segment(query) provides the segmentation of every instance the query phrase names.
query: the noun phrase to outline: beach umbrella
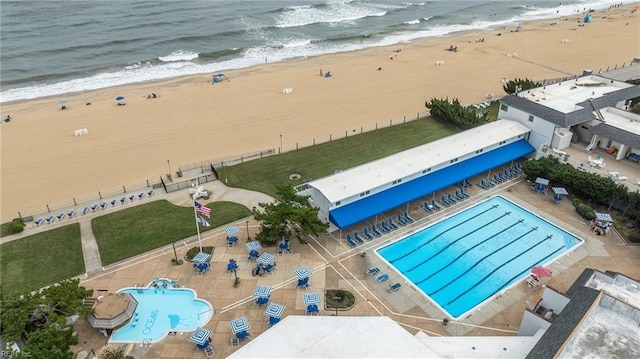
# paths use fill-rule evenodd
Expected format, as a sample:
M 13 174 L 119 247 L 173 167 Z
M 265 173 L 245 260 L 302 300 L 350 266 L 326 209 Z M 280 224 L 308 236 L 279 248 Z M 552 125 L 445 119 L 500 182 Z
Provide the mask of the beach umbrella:
M 116 96 L 116 101 L 121 101 L 125 99 L 125 97 L 123 96 L 118 96 L 117 98 Z
M 228 236 L 232 236 L 240 232 L 239 228 L 237 226 L 233 226 L 231 227 L 225 228 L 225 231 Z
M 196 329 L 196 331 L 190 336 L 189 341 L 199 346 L 208 346 L 209 342 L 209 339 L 213 331 L 203 328 L 200 327 Z
M 547 277 L 551 277 L 552 275 L 552 271 L 549 269 L 545 267 L 541 266 L 535 266 L 531 268 L 531 272 L 541 278 Z
M 63 105 L 67 104 L 68 100 L 64 99 L 62 100 L 61 101 L 60 99 L 59 104 Z

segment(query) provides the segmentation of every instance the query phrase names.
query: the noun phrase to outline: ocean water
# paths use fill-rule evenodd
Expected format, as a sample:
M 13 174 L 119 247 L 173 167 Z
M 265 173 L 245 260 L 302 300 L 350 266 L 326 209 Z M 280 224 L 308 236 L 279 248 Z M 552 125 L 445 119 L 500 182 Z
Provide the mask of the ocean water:
M 585 9 L 605 9 L 614 4 L 630 3 L 634 0 L 479 1 L 438 0 L 424 1 L 373 0 L 289 0 L 137 1 L 78 0 L 74 1 L 2 1 L 0 5 L 0 102 L 23 100 L 139 82 L 172 78 L 185 75 L 213 73 L 265 63 L 395 44 L 432 36 L 445 36 L 453 32 L 517 25 L 530 20 L 582 14 Z

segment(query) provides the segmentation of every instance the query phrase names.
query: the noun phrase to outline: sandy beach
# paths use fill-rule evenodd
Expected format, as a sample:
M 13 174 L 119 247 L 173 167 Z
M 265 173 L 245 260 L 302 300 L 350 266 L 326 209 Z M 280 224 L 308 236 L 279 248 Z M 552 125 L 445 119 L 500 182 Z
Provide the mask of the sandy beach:
M 2 116 L 10 114 L 12 121 L 1 125 L 1 218 L 3 222 L 16 217 L 19 210 L 23 216 L 45 212 L 47 203 L 52 207 L 73 204 L 72 199 L 97 197 L 98 191 L 111 194 L 120 188 L 143 183 L 147 179 L 154 181 L 167 172 L 167 159 L 173 170 L 200 161 L 216 161 L 245 153 L 279 148 L 281 139 L 284 150 L 325 141 L 331 134 L 335 139 L 362 127 L 372 130 L 378 122 L 382 127 L 426 111 L 424 101 L 432 98 L 457 97 L 464 104 L 484 102 L 486 94 L 503 97 L 502 79 L 527 78 L 538 80 L 581 74 L 584 69 L 603 70 L 629 62 L 640 55 L 640 18 L 633 5 L 594 13 L 592 23 L 578 26 L 582 15 L 525 24 L 519 32 L 510 27 L 479 33 L 465 33 L 443 38 L 430 38 L 410 43 L 263 65 L 242 70 L 224 71 L 229 80 L 212 85 L 210 75 L 206 74 L 153 83 L 147 83 L 2 105 Z M 114 98 L 125 95 L 126 106 L 117 106 Z M 87 136 L 74 136 L 74 130 L 88 128 Z M 67 109 L 61 110 L 58 101 L 68 99 Z M 334 74 L 331 78 L 319 77 L 320 70 Z M 445 51 L 452 44 L 458 47 L 458 52 Z M 294 89 L 290 95 L 282 95 L 283 88 Z M 160 98 L 146 99 L 151 92 Z

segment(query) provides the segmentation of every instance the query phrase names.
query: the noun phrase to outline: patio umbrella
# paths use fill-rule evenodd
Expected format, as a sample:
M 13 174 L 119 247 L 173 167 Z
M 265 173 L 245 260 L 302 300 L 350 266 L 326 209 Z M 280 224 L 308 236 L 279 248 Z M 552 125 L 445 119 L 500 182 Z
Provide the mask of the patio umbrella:
M 531 272 L 541 278 L 547 277 L 551 277 L 552 275 L 552 271 L 549 269 L 545 267 L 541 266 L 535 266 L 531 268 Z
M 255 250 L 262 248 L 259 241 L 253 241 L 246 243 L 245 246 L 246 247 L 248 251 Z
M 264 313 L 266 315 L 270 317 L 280 318 L 282 315 L 284 311 L 285 307 L 284 305 L 274 303 L 270 303 L 267 307 Z
M 297 268 L 299 269 L 294 270 L 294 274 L 300 279 L 308 278 L 312 273 L 308 268 L 304 267 Z
M 304 299 L 305 305 L 315 304 L 319 304 L 321 301 L 320 294 L 316 292 L 314 293 L 305 293 L 304 295 Z
M 239 228 L 236 226 L 231 226 L 233 227 L 229 227 L 224 230 L 228 236 L 232 236 L 240 232 Z
M 270 263 L 274 260 L 275 256 L 269 253 L 265 252 L 257 258 L 257 262 L 266 265 Z
M 230 325 L 233 332 L 235 334 L 245 331 L 249 330 L 250 326 L 248 320 L 246 316 L 241 317 L 230 321 Z
M 209 342 L 209 339 L 212 333 L 212 331 L 204 328 L 198 327 L 194 333 L 193 333 L 189 339 L 189 341 L 199 346 L 208 346 Z
M 195 262 L 205 262 L 211 258 L 211 255 L 203 252 L 199 252 L 197 255 L 192 258 L 192 261 Z
M 271 287 L 272 286 L 259 285 L 258 284 L 254 290 L 253 295 L 259 297 L 267 297 L 270 295 Z

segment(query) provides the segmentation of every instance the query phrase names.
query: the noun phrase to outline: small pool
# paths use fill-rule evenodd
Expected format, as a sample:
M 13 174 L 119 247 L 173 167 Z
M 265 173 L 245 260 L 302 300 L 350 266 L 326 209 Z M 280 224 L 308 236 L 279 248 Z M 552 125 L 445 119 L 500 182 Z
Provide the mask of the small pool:
M 583 242 L 579 238 L 500 196 L 496 196 L 375 251 L 381 257 L 453 319 L 463 317 L 483 302 L 529 275 L 532 266 L 546 264 Z
M 158 287 L 149 286 L 142 288 L 122 288 L 119 293 L 129 293 L 137 300 L 138 304 L 134 315 L 130 322 L 113 333 L 108 343 L 138 343 L 147 342 L 152 343 L 161 340 L 171 332 L 192 331 L 198 327 L 207 324 L 213 315 L 213 307 L 207 300 L 197 299 L 196 291 L 186 288 L 173 288 L 172 281 L 164 279 L 157 279 Z

